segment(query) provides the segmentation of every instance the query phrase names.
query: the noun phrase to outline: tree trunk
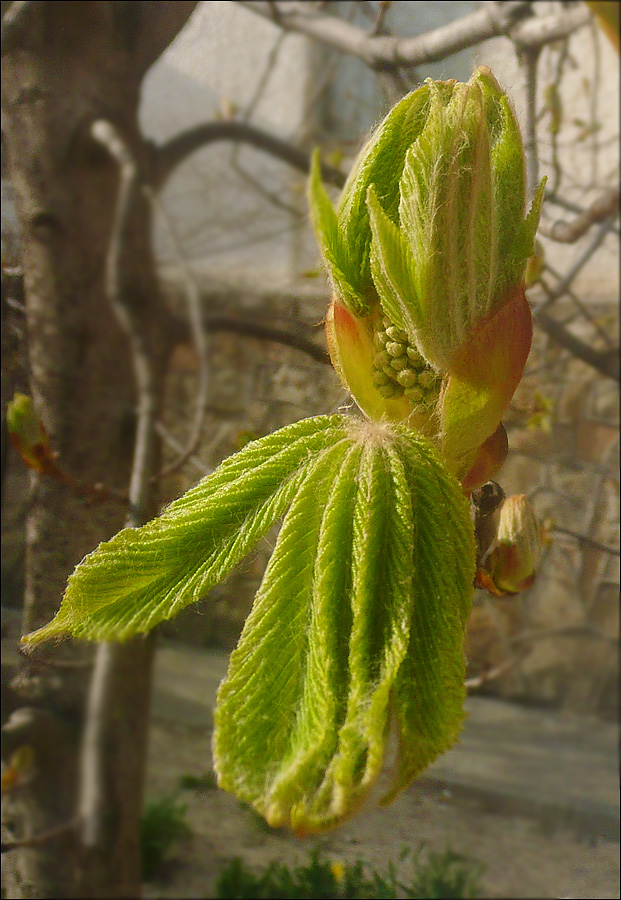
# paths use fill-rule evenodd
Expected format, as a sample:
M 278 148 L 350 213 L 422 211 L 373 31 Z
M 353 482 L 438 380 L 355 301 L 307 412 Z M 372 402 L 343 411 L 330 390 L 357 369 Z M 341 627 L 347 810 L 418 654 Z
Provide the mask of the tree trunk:
M 140 84 L 145 71 L 186 21 L 194 3 L 49 2 L 27 5 L 23 30 L 3 54 L 3 136 L 21 225 L 32 396 L 63 467 L 83 481 L 126 491 L 132 460 L 136 401 L 130 349 L 106 296 L 105 267 L 119 179 L 116 165 L 89 134 L 95 119 L 111 120 L 130 148 L 142 172 L 148 171 L 148 148 L 139 131 L 137 118 Z M 78 827 L 44 844 L 10 852 L 7 889 L 12 897 L 127 897 L 140 895 L 138 830 L 146 741 L 152 641 L 124 647 L 115 654 L 117 692 L 104 749 L 108 809 L 104 835 L 96 848 L 85 848 Z M 65 645 L 37 650 L 38 657 L 24 659 L 15 684 L 24 706 L 7 725 L 3 739 L 7 753 L 26 743 L 34 748 L 34 778 L 12 793 L 7 812 L 15 838 L 29 838 L 76 819 L 78 768 L 87 688 L 93 660 L 93 648 Z M 27 632 L 47 622 L 57 610 L 68 575 L 83 556 L 123 525 L 128 509 L 120 499 L 93 503 L 58 482 L 40 478 L 27 528 L 24 628 Z M 150 240 L 150 211 L 144 198 L 137 197 L 123 250 L 124 295 L 141 321 L 157 380 L 156 393 L 160 398 L 166 357 L 166 312 L 158 296 Z

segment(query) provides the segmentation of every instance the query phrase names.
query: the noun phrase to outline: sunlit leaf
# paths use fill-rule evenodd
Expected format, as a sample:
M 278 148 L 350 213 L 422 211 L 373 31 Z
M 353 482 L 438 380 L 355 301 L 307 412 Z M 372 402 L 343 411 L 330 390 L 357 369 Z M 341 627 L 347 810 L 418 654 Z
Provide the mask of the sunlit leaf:
M 139 529 L 125 529 L 85 558 L 70 577 L 60 610 L 52 622 L 21 640 L 31 643 L 65 635 L 95 640 L 123 640 L 147 631 L 202 597 L 228 574 L 287 509 L 312 456 L 333 443 L 344 433 L 340 417 L 318 417 L 301 421 L 248 445 L 166 509 L 162 515 Z
M 263 582 L 218 696 L 213 754 L 220 784 L 254 806 L 274 826 L 288 826 L 301 833 L 330 828 L 358 809 L 383 767 L 390 720 L 396 721 L 401 753 L 390 795 L 394 795 L 458 736 L 463 716 L 464 674 L 463 635 L 471 598 L 474 569 L 473 530 L 464 496 L 457 482 L 449 476 L 428 442 L 404 427 L 354 422 L 349 445 L 328 450 L 307 472 L 286 517 Z

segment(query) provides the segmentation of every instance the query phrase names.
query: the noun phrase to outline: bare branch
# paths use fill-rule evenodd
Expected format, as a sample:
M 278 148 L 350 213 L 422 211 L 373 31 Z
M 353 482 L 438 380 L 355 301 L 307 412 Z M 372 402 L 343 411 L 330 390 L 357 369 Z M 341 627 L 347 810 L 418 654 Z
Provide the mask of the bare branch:
M 587 211 L 583 207 L 561 195 L 546 189 L 545 196 L 545 201 L 546 205 L 555 205 L 574 213 L 578 215 L 581 215 Z M 620 235 L 620 230 L 618 225 L 611 225 L 611 232 Z
M 27 838 L 15 839 L 7 841 L 3 841 L 0 846 L 0 852 L 4 854 L 13 850 L 44 845 L 63 837 L 74 830 L 76 825 L 76 820 L 73 820 Z
M 479 675 L 466 679 L 465 686 L 467 690 L 473 690 L 479 688 L 492 681 L 497 679 L 507 671 L 516 666 L 524 658 L 525 654 L 521 654 L 504 661 L 490 670 L 485 670 Z
M 524 152 L 526 159 L 526 169 L 527 195 L 531 195 L 535 190 L 539 181 L 539 160 L 537 138 L 537 111 L 536 107 L 537 95 L 537 70 L 541 49 L 540 47 L 526 47 L 518 50 L 518 58 L 523 69 L 525 78 L 525 97 L 526 101 L 525 110 L 524 135 Z
M 215 314 L 206 316 L 204 320 L 207 329 L 212 332 L 225 331 L 263 340 L 272 341 L 299 350 L 319 362 L 330 365 L 330 357 L 326 350 L 301 333 L 296 333 L 271 326 L 259 321 Z
M 523 22 L 519 21 L 531 4 L 515 2 L 491 3 L 484 8 L 431 32 L 411 38 L 373 35 L 308 3 L 292 2 L 273 3 L 256 0 L 236 0 L 240 4 L 284 29 L 305 34 L 348 54 L 358 57 L 373 69 L 401 67 L 414 67 L 441 59 L 494 37 L 506 35 L 523 47 L 535 47 L 559 39 L 591 21 L 587 7 L 568 10 L 557 15 L 535 16 Z
M 607 347 L 612 348 L 618 346 L 611 337 L 610 330 L 605 329 L 598 321 L 596 316 L 589 309 L 577 296 L 570 286 L 566 290 L 566 294 L 572 301 L 582 316 L 592 327 L 597 333 Z M 544 272 L 548 272 L 560 282 L 563 277 L 547 262 L 544 263 Z M 539 282 L 549 298 L 554 293 L 548 286 L 543 276 Z
M 238 0 L 241 5 L 270 20 L 284 29 L 298 32 L 319 40 L 342 52 L 358 57 L 373 69 L 398 66 L 415 66 L 442 58 L 465 48 L 502 33 L 502 27 L 494 9 L 486 8 L 427 34 L 412 38 L 405 38 L 381 35 L 370 35 L 364 30 L 307 3 L 293 2 L 270 3 Z
M 119 721 L 117 700 L 121 691 L 127 696 L 127 681 L 131 680 L 130 693 L 137 704 L 148 702 L 151 665 L 154 647 L 154 635 L 127 645 L 98 644 L 88 701 L 82 746 L 78 810 L 83 845 L 95 851 L 103 846 L 110 827 L 117 827 L 105 813 L 118 761 L 110 744 L 110 734 L 128 731 L 135 745 L 144 739 L 142 716 L 136 716 L 134 721 Z M 122 257 L 137 189 L 138 166 L 130 150 L 116 128 L 109 121 L 99 120 L 92 125 L 91 134 L 108 152 L 119 167 L 119 190 L 106 261 L 106 283 L 109 302 L 130 343 L 137 395 L 137 427 L 129 491 L 130 512 L 127 521 L 128 526 L 141 525 L 148 516 L 151 493 L 151 476 L 155 462 L 157 397 L 156 380 L 145 330 L 123 286 Z M 123 815 L 134 824 L 139 814 L 136 804 L 141 796 L 138 790 L 134 796 L 118 799 L 125 804 Z M 141 777 L 139 771 L 130 772 L 132 765 L 141 766 L 140 754 L 132 754 L 132 758 L 124 759 L 125 775 L 135 781 Z
M 555 526 L 553 530 L 554 532 L 567 535 L 576 539 L 581 544 L 600 551 L 607 554 L 620 557 L 621 553 L 619 549 L 606 545 L 587 536 L 562 527 Z
M 619 379 L 619 347 L 602 352 L 597 350 L 574 335 L 560 322 L 549 316 L 545 310 L 557 300 L 568 292 L 576 276 L 599 247 L 612 227 L 612 219 L 607 219 L 600 227 L 596 235 L 553 291 L 548 291 L 548 296 L 545 301 L 535 308 L 533 315 L 538 326 L 559 345 L 607 377 Z
M 594 349 L 571 333 L 566 327 L 543 311 L 536 311 L 536 323 L 555 343 L 567 350 L 574 356 L 594 368 L 602 374 L 618 381 L 620 371 L 619 362 L 619 348 L 601 352 Z
M 278 191 L 270 191 L 263 183 L 244 168 L 239 159 L 242 142 L 234 142 L 230 157 L 230 163 L 233 170 L 244 181 L 268 201 L 268 202 L 294 216 L 299 214 L 299 210 L 283 201 Z M 261 75 L 257 81 L 253 94 L 239 117 L 239 121 L 249 122 L 264 93 L 266 87 L 277 63 L 279 53 L 284 41 L 287 36 L 287 32 L 283 31 L 277 37 L 269 52 Z
M 603 222 L 592 240 L 578 257 L 570 269 L 564 276 L 557 286 L 542 304 L 538 306 L 534 313 L 535 317 L 539 318 L 544 310 L 550 306 L 567 292 L 574 280 L 587 262 L 591 259 L 594 254 L 601 245 L 612 226 L 612 220 L 608 219 Z
M 118 830 L 122 818 L 126 830 L 137 827 L 140 813 L 142 771 L 143 759 L 139 746 L 145 742 L 144 722 L 148 720 L 151 670 L 155 643 L 155 631 L 145 637 L 123 644 L 102 642 L 98 644 L 87 704 L 87 710 L 81 750 L 78 802 L 78 816 L 80 827 L 80 838 L 84 847 L 95 850 L 104 848 L 111 828 Z M 121 765 L 123 769 L 123 780 L 129 785 L 138 786 L 138 790 L 131 796 L 114 796 L 114 786 L 119 784 L 115 773 Z M 129 695 L 137 714 L 119 717 L 118 697 Z M 118 759 L 117 744 L 121 747 L 126 739 L 136 752 Z M 111 819 L 111 810 L 116 814 Z
M 107 292 L 113 310 L 130 343 L 137 393 L 137 426 L 134 458 L 129 488 L 130 516 L 127 525 L 134 526 L 142 523 L 146 517 L 146 509 L 150 495 L 150 474 L 152 470 L 155 449 L 156 383 L 146 336 L 132 305 L 125 296 L 122 280 L 122 253 L 127 234 L 132 206 L 135 196 L 138 174 L 137 165 L 129 149 L 114 126 L 109 121 L 99 120 L 92 125 L 91 132 L 93 137 L 104 146 L 118 165 L 120 175 L 119 192 L 106 263 Z
M 601 629 L 587 623 L 573 625 L 525 631 L 506 638 L 507 642 L 512 645 L 528 644 L 537 640 L 559 637 L 571 637 L 583 635 L 611 643 L 615 643 L 619 640 L 616 636 L 608 634 Z M 516 651 L 516 655 L 502 662 L 493 668 L 466 680 L 465 685 L 467 690 L 477 689 L 498 678 L 523 660 L 526 655 L 526 649 Z
M 277 37 L 270 50 L 262 73 L 256 84 L 252 95 L 245 107 L 240 117 L 242 122 L 249 122 L 261 99 L 271 76 L 275 68 L 281 48 L 287 35 L 286 32 L 281 32 Z
M 586 5 L 582 4 L 573 8 L 561 11 L 563 13 L 543 16 L 536 16 L 521 23 L 510 30 L 509 36 L 517 44 L 523 47 L 532 47 L 541 46 L 565 38 L 580 28 L 588 25 L 591 21 L 591 15 Z
M 154 166 L 152 181 L 157 190 L 161 189 L 176 167 L 194 152 L 211 143 L 225 140 L 246 143 L 285 162 L 294 168 L 306 173 L 310 172 L 310 157 L 308 153 L 273 135 L 246 122 L 233 121 L 209 122 L 192 128 L 176 136 L 161 146 L 153 148 Z M 329 183 L 342 187 L 346 178 L 345 174 L 331 166 L 322 163 L 322 177 Z
M 157 422 L 156 429 L 163 442 L 169 446 L 180 456 L 184 453 L 184 448 L 180 442 L 169 432 L 161 422 Z M 205 466 L 193 453 L 183 462 L 188 462 L 192 464 L 199 474 L 203 477 L 209 474 L 212 470 Z
M 578 623 L 576 624 L 521 632 L 515 635 L 507 637 L 508 642 L 512 644 L 519 644 L 554 637 L 571 637 L 584 635 L 610 643 L 616 644 L 619 640 L 618 635 L 609 634 L 601 629 L 588 623 Z
M 551 226 L 541 225 L 540 232 L 547 237 L 555 241 L 563 243 L 574 243 L 588 231 L 591 226 L 617 216 L 619 212 L 619 187 L 614 187 L 596 199 L 588 209 L 578 215 L 571 221 L 556 221 Z

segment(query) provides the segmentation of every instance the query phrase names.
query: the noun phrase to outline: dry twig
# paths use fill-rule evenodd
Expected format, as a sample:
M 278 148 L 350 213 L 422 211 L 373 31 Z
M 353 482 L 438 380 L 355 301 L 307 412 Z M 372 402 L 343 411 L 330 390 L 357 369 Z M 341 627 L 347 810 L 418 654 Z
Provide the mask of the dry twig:
M 556 221 L 550 227 L 543 223 L 540 227 L 540 232 L 545 236 L 555 241 L 563 243 L 574 243 L 588 231 L 592 225 L 614 218 L 619 214 L 619 186 L 608 190 L 597 198 L 587 209 L 580 213 L 571 221 Z

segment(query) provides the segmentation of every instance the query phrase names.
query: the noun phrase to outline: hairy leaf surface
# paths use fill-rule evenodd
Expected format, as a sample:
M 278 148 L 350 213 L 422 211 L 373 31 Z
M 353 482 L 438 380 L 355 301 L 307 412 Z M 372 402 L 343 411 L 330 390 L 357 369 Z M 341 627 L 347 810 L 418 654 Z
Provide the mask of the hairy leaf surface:
M 219 468 L 167 508 L 162 515 L 138 529 L 125 529 L 86 557 L 70 577 L 60 610 L 52 622 L 23 639 L 26 644 L 65 635 L 94 640 L 123 640 L 148 631 L 202 597 L 231 571 L 284 513 L 294 495 L 307 467 L 314 456 L 344 436 L 343 421 L 339 416 L 325 416 L 301 421 L 248 445 L 241 451 L 223 462 Z
M 201 597 L 233 568 L 275 521 L 284 516 L 276 545 L 217 699 L 214 739 L 214 762 L 220 785 L 255 807 L 273 826 L 288 826 L 300 833 L 330 829 L 359 808 L 384 767 L 390 729 L 397 734 L 399 756 L 386 797 L 391 798 L 433 759 L 456 740 L 461 726 L 465 671 L 462 640 L 472 593 L 475 557 L 473 527 L 461 487 L 426 440 L 404 425 L 335 416 L 305 420 L 250 444 L 141 529 L 126 529 L 85 558 L 71 578 L 57 619 L 25 640 L 33 642 L 64 634 L 100 640 L 124 639 L 149 629 Z
M 360 807 L 383 767 L 391 722 L 397 730 L 400 754 L 387 797 L 392 797 L 435 757 L 455 741 L 461 728 L 465 673 L 463 639 L 474 574 L 474 543 L 467 503 L 457 482 L 450 476 L 429 443 L 404 426 L 350 422 L 348 436 L 309 467 L 286 516 L 264 580 L 218 696 L 213 755 L 220 785 L 254 806 L 273 826 L 288 826 L 301 833 L 330 829 Z

